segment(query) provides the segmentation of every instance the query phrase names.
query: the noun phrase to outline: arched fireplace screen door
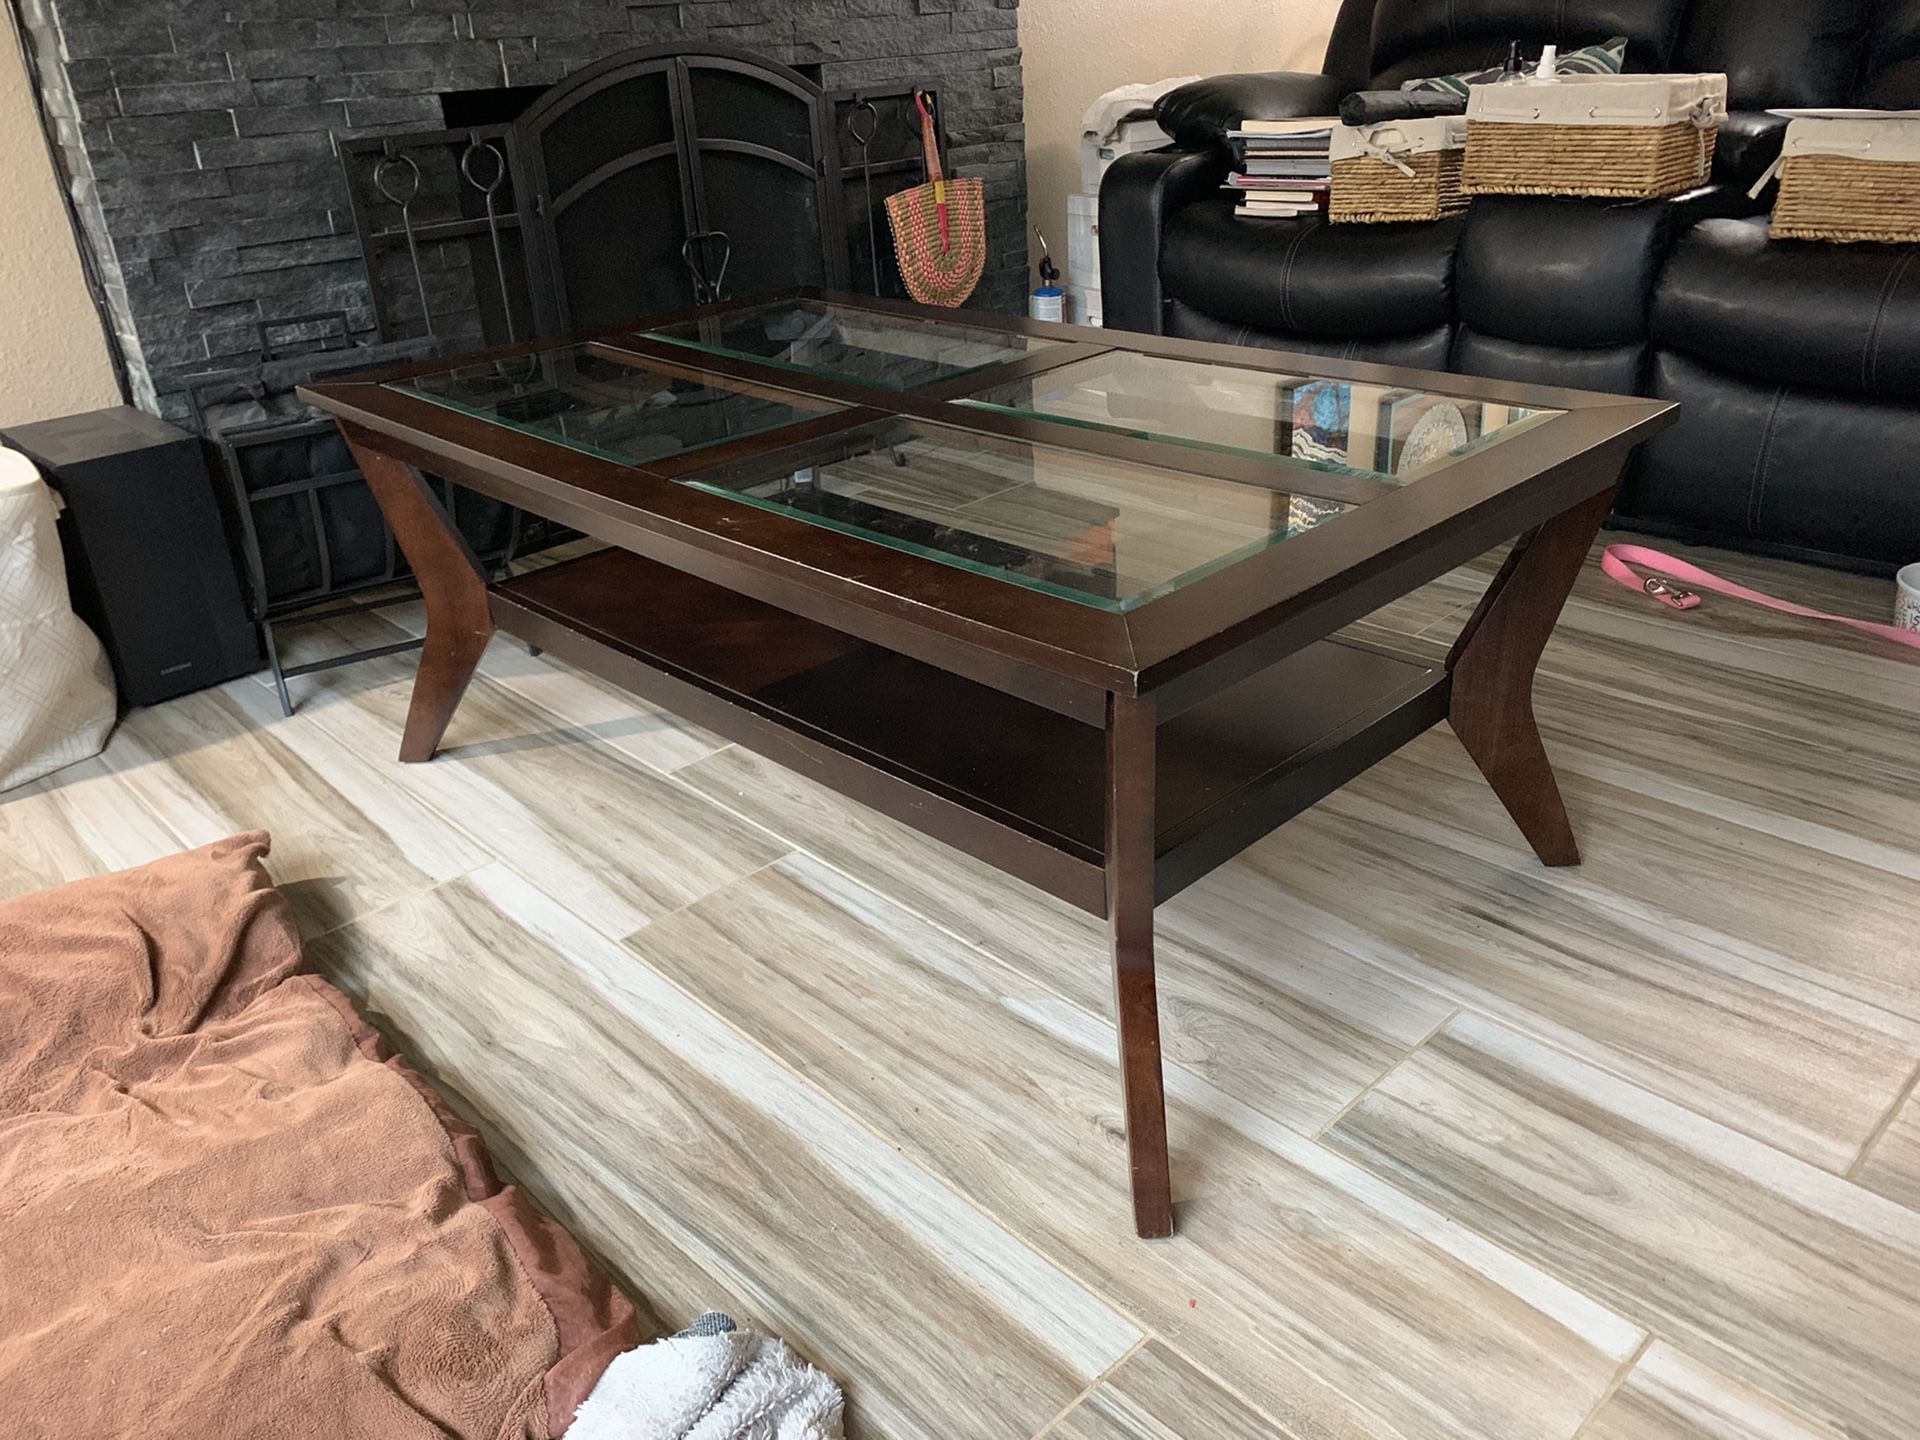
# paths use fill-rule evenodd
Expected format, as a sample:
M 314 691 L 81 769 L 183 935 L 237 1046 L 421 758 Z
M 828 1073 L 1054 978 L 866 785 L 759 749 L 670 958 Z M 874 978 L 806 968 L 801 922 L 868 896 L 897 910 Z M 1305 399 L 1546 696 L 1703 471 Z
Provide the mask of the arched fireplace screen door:
M 525 203 L 542 333 L 609 327 L 655 312 L 720 298 L 744 298 L 801 285 L 846 286 L 846 262 L 830 104 L 823 92 L 797 72 L 740 50 L 663 47 L 623 52 L 556 85 L 515 122 L 515 141 L 533 185 Z

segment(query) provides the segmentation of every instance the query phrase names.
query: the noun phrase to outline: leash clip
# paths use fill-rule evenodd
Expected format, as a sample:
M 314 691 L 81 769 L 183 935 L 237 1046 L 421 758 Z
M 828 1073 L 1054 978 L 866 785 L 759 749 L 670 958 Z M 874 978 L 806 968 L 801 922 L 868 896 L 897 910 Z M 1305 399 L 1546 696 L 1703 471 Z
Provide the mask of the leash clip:
M 1666 578 L 1657 575 L 1646 577 L 1641 584 L 1645 593 L 1674 608 L 1683 609 L 1691 608 L 1700 602 L 1697 594 L 1675 584 Z

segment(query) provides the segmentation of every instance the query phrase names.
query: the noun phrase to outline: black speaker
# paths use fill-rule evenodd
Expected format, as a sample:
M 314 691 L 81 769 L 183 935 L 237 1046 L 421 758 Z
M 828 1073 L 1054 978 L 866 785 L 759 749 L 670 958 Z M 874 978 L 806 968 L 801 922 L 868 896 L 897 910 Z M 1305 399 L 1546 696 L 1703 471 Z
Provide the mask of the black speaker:
M 75 610 L 99 636 L 110 658 L 123 705 L 148 705 L 253 672 L 261 665 L 257 637 L 250 620 L 200 439 L 131 407 L 118 407 L 0 430 L 0 440 L 34 460 L 64 503 L 60 527 Z

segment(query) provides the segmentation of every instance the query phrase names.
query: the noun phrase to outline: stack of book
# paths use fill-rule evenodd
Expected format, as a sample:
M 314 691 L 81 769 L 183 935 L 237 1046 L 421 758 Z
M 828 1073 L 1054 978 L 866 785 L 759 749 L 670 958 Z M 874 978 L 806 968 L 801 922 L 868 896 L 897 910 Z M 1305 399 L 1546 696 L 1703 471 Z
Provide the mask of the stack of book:
M 1277 120 L 1243 120 L 1229 135 L 1237 165 L 1225 188 L 1241 196 L 1237 215 L 1291 217 L 1326 209 L 1331 185 L 1330 147 L 1337 116 Z

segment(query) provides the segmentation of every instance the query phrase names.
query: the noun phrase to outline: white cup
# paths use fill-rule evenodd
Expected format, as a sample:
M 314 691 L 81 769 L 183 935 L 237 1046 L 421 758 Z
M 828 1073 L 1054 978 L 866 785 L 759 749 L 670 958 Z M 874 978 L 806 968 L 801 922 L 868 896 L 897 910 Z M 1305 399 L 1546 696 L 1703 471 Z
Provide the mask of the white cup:
M 1896 575 L 1897 593 L 1894 614 L 1894 622 L 1897 627 L 1912 631 L 1920 632 L 1920 562 L 1903 567 Z

